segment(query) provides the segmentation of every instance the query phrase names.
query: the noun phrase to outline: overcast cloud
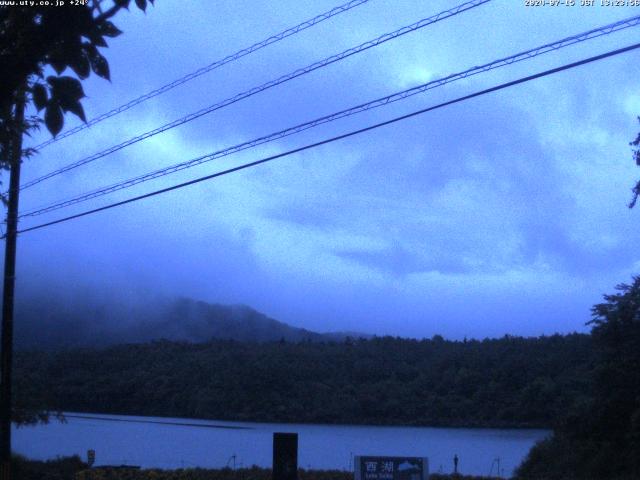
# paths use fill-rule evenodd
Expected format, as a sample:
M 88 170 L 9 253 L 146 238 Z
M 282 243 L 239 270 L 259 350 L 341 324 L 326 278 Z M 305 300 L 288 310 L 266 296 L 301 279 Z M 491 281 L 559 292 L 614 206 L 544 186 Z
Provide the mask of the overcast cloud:
M 637 134 L 640 97 L 636 51 L 436 111 L 371 132 L 147 200 L 20 236 L 17 295 L 24 300 L 43 291 L 77 298 L 88 294 L 128 303 L 181 295 L 211 302 L 247 304 L 279 320 L 318 331 L 343 330 L 421 337 L 439 333 L 450 338 L 545 334 L 586 330 L 590 307 L 617 284 L 640 272 L 638 210 L 629 210 L 630 190 L 640 172 L 633 164 L 628 143 Z M 474 66 L 640 13 L 640 8 L 586 7 L 524 7 L 524 1 L 497 0 L 297 79 L 22 192 L 22 211 L 225 147 Z M 336 5 L 333 1 L 159 1 L 146 15 L 136 10 L 121 14 L 115 22 L 124 32 L 106 51 L 112 70 L 112 84 L 93 77 L 85 84 L 87 117 L 91 117 Z M 45 149 L 23 167 L 25 181 L 244 90 L 457 4 L 453 1 L 373 1 L 222 68 Z M 147 183 L 86 204 L 22 222 L 26 227 L 270 155 L 419 109 L 500 83 L 637 42 L 638 27 L 448 85 L 397 103 Z M 68 116 L 66 128 L 78 124 Z M 48 138 L 42 131 L 34 142 Z

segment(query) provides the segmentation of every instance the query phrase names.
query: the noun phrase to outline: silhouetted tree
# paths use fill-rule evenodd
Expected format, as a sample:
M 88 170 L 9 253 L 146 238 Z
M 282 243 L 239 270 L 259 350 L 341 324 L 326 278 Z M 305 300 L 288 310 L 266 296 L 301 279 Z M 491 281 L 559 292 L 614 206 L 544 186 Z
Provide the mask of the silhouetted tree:
M 593 310 L 594 315 L 592 335 L 600 351 L 600 362 L 596 371 L 596 394 L 593 414 L 596 437 L 612 446 L 611 453 L 616 460 L 612 462 L 616 470 L 633 478 L 640 478 L 640 276 L 634 278 L 631 285 L 623 284 L 616 287 L 620 293 L 605 296 L 606 302 L 595 306 Z
M 81 80 L 88 78 L 91 72 L 105 79 L 110 79 L 109 64 L 99 49 L 107 46 L 106 38 L 114 38 L 122 33 L 110 20 L 122 9 L 128 9 L 131 0 L 88 0 L 77 5 L 45 6 L 43 1 L 28 5 L 0 6 L 0 169 L 18 172 L 22 160 L 34 154 L 34 149 L 22 149 L 22 138 L 43 123 L 52 135 L 57 135 L 63 128 L 64 114 L 70 112 L 86 121 L 81 101 L 84 96 Z M 12 418 L 23 422 L 46 418 L 46 415 L 30 408 L 15 408 Z M 3 352 L 8 352 L 8 360 L 3 361 L 3 371 L 10 371 L 11 357 L 11 326 L 7 329 L 3 319 Z M 5 247 L 11 243 L 14 252 L 6 258 L 15 258 L 15 235 L 8 232 Z M 13 211 L 9 207 L 9 212 L 15 223 L 18 191 L 14 189 Z M 12 316 L 12 305 L 7 315 L 6 306 L 13 299 L 11 294 L 8 302 L 6 297 L 3 303 L 3 318 Z M 32 104 L 38 113 L 25 118 L 24 110 Z M 135 0 L 137 7 L 146 11 L 147 0 Z M 8 202 L 3 188 L 0 194 L 3 203 Z M 44 76 L 49 66 L 56 75 Z M 12 276 L 5 273 L 5 278 L 12 282 Z
M 635 147 L 633 151 L 633 157 L 635 161 L 637 166 L 640 166 L 640 132 L 637 136 L 630 144 L 631 146 Z M 632 189 L 633 196 L 631 201 L 628 208 L 633 208 L 637 201 L 639 195 L 640 197 L 640 179 Z M 640 117 L 638 117 L 639 122 L 640 121 Z
M 623 284 L 616 287 L 619 293 L 604 296 L 606 301 L 593 307 L 592 336 L 597 355 L 593 381 L 594 392 L 592 401 L 577 405 L 565 419 L 552 438 L 534 447 L 519 471 L 519 478 L 552 479 L 592 478 L 607 479 L 640 479 L 640 276 L 633 278 L 632 285 Z

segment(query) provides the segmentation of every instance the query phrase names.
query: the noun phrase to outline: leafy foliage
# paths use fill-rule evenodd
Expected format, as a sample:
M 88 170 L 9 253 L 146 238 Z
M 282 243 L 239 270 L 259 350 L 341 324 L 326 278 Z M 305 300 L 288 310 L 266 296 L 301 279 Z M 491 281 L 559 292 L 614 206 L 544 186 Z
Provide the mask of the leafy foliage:
M 107 10 L 102 9 L 103 0 L 89 0 L 81 5 L 67 6 L 63 8 L 45 5 L 50 2 L 37 2 L 28 6 L 0 6 L 0 109 L 0 168 L 9 169 L 8 161 L 12 142 L 16 134 L 22 135 L 39 126 L 42 120 L 38 115 L 31 116 L 20 126 L 13 120 L 16 106 L 25 94 L 38 112 L 44 111 L 44 124 L 54 137 L 62 130 L 64 123 L 64 114 L 70 112 L 86 122 L 81 100 L 85 97 L 80 81 L 86 79 L 92 71 L 97 75 L 108 80 L 110 75 L 108 62 L 98 48 L 107 47 L 106 38 L 113 38 L 123 33 L 109 20 L 123 8 L 128 8 L 131 0 L 115 0 Z M 139 9 L 146 10 L 147 0 L 136 0 Z M 56 74 L 45 77 L 46 67 L 50 67 Z M 67 70 L 73 72 L 76 76 L 61 75 Z
M 547 427 L 576 403 L 589 401 L 587 380 L 591 367 L 591 341 L 589 336 L 575 334 L 529 339 L 513 337 L 492 340 L 455 342 L 438 339 L 420 341 L 387 337 L 334 343 L 288 342 L 250 343 L 227 341 L 193 344 L 164 341 L 120 346 L 102 350 L 88 349 L 59 352 L 32 352 L 19 354 L 16 360 L 16 394 L 23 398 L 39 399 L 42 407 L 70 411 L 285 422 L 385 424 L 460 426 L 514 426 Z
M 640 167 L 640 133 L 638 133 L 637 138 L 629 144 L 634 147 L 633 152 L 633 157 L 635 161 L 636 165 Z M 638 198 L 640 195 L 640 179 L 632 189 L 633 196 L 631 201 L 628 208 L 633 208 L 637 202 Z M 639 122 L 640 121 L 640 117 L 638 117 Z
M 572 478 L 625 479 L 640 479 L 640 277 L 635 277 L 631 285 L 621 284 L 616 288 L 620 293 L 605 296 L 606 302 L 593 307 L 593 326 L 592 334 L 597 355 L 596 367 L 593 372 L 594 391 L 593 400 L 584 404 L 565 419 L 554 432 L 554 437 L 535 447 L 519 471 L 519 478 L 568 479 Z

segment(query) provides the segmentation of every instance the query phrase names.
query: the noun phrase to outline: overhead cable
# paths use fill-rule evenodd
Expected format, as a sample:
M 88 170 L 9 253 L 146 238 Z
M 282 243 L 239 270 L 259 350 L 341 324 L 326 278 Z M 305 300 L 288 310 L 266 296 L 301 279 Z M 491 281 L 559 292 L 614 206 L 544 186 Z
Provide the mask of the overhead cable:
M 383 97 L 282 130 L 173 165 L 150 172 L 58 202 L 22 213 L 19 218 L 40 215 L 102 196 L 148 181 L 220 158 L 310 129 L 320 125 L 405 99 L 412 96 L 465 78 L 528 59 L 578 43 L 632 27 L 640 25 L 640 16 L 636 16 L 616 22 L 531 49 L 453 74 Z
M 21 185 L 21 189 L 26 189 L 43 181 L 89 163 L 118 151 L 124 148 L 191 121 L 271 88 L 342 60 L 399 37 L 440 21 L 457 15 L 491 1 L 492 0 L 472 0 L 427 18 L 421 20 L 411 25 L 403 27 L 393 32 L 382 35 L 374 39 L 299 69 L 244 92 L 235 95 L 224 100 L 168 123 L 162 126 L 131 138 L 119 144 L 110 147 L 100 152 L 67 165 Z
M 365 3 L 371 0 L 352 0 L 321 14 L 245 48 L 238 51 L 173 81 L 152 91 L 142 95 L 120 106 L 102 114 L 86 122 L 68 130 L 34 147 L 39 150 L 55 142 L 72 135 L 129 109 L 148 100 L 164 93 L 222 66 L 232 62 L 309 28 L 335 16 Z
M 262 164 L 297 153 L 331 143 L 420 115 L 441 108 L 537 79 L 621 54 L 640 48 L 640 42 L 632 45 L 551 69 L 508 82 L 445 102 L 366 127 L 274 155 L 175 185 L 104 206 L 20 230 L 18 233 L 24 233 L 58 224 L 138 201 L 172 191 Z

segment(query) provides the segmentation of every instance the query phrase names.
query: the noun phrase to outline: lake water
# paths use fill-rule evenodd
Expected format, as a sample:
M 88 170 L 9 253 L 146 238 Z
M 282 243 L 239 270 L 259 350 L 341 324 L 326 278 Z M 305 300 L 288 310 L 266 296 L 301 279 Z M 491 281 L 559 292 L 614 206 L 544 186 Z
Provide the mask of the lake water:
M 452 472 L 454 453 L 459 456 L 459 471 L 466 474 L 485 475 L 498 473 L 498 464 L 501 476 L 509 477 L 535 442 L 550 434 L 545 430 L 501 429 L 463 429 L 412 427 L 249 423 L 169 418 L 67 413 L 67 423 L 52 422 L 48 425 L 14 428 L 13 435 L 14 451 L 34 459 L 45 459 L 77 454 L 86 460 L 87 449 L 96 450 L 96 464 L 126 464 L 160 468 L 201 467 L 217 468 L 226 466 L 247 467 L 254 465 L 270 468 L 272 460 L 272 436 L 274 432 L 297 432 L 299 436 L 299 464 L 300 468 L 352 470 L 352 455 L 425 456 L 429 458 L 431 472 Z

